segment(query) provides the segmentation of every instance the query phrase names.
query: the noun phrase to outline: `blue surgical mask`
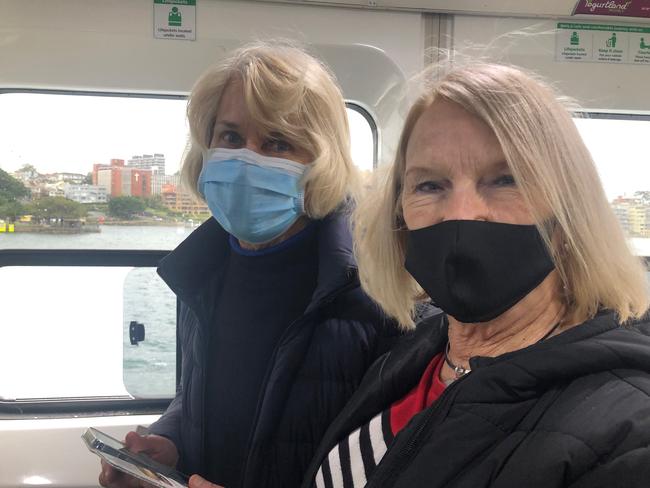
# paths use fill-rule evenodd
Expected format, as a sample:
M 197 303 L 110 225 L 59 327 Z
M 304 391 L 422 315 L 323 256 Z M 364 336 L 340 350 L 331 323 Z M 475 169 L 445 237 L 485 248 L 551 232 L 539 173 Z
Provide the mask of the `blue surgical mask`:
M 307 166 L 287 159 L 263 156 L 248 149 L 219 149 L 208 150 L 204 155 L 203 169 L 199 177 L 199 189 L 203 195 L 213 216 L 226 231 L 241 241 L 256 244 L 267 242 L 283 234 L 304 212 L 304 197 L 300 182 Z

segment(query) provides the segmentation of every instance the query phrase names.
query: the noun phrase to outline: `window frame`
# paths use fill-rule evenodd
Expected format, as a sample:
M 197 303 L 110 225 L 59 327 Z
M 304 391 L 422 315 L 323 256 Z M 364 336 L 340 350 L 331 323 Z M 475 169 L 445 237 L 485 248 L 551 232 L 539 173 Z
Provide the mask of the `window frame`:
M 602 110 L 576 109 L 571 112 L 573 119 L 591 120 L 613 120 L 636 121 L 650 122 L 650 113 L 645 111 L 633 112 L 628 111 L 624 112 L 615 110 Z M 637 255 L 643 260 L 647 268 L 650 273 L 650 256 Z
M 0 420 L 37 416 L 48 417 L 72 416 L 81 414 L 85 416 L 112 415 L 162 413 L 167 407 L 174 397 L 143 399 L 130 399 L 107 397 L 85 397 L 76 399 L 64 398 L 49 398 L 22 400 L 0 400 Z M 157 267 L 160 261 L 169 254 L 170 250 L 108 250 L 78 249 L 0 249 L 0 268 L 9 266 L 106 267 Z M 181 376 L 181 351 L 179 346 L 178 325 L 180 303 L 177 298 L 176 317 L 176 376 L 175 383 L 177 392 Z
M 345 100 L 345 107 L 360 114 L 367 122 L 370 128 L 373 140 L 373 156 L 372 160 L 373 164 L 372 171 L 376 170 L 378 166 L 379 154 L 378 155 L 379 143 L 379 133 L 377 124 L 374 118 L 369 111 L 359 104 L 355 102 Z
M 622 120 L 637 120 L 650 122 L 650 113 L 646 112 L 628 112 L 597 110 L 579 109 L 572 111 L 574 118 L 587 119 L 599 119 Z

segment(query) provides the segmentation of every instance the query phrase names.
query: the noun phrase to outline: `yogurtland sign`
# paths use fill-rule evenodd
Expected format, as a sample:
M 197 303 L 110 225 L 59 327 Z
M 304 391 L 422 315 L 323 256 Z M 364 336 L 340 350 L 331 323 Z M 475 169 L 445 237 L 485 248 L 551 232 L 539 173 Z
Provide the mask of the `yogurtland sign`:
M 626 1 L 620 0 L 580 0 L 576 5 L 573 11 L 573 15 L 580 14 L 619 16 L 631 17 L 650 18 L 650 0 L 630 0 Z

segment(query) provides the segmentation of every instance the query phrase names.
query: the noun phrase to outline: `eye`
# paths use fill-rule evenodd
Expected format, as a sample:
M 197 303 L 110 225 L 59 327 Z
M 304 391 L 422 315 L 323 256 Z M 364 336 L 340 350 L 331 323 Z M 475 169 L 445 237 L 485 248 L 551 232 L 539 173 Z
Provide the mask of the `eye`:
M 292 152 L 294 148 L 290 143 L 283 139 L 279 138 L 273 138 L 267 140 L 264 144 L 264 149 L 266 152 L 277 153 L 283 153 Z
M 499 176 L 492 181 L 492 185 L 499 187 L 507 187 L 516 186 L 516 183 L 513 176 L 509 174 Z
M 442 190 L 443 189 L 442 185 L 434 181 L 424 181 L 415 185 L 414 190 L 417 193 L 434 193 Z
M 239 147 L 243 145 L 243 139 L 239 133 L 235 131 L 231 130 L 225 130 L 219 134 L 219 145 L 221 146 L 223 145 L 227 147 Z

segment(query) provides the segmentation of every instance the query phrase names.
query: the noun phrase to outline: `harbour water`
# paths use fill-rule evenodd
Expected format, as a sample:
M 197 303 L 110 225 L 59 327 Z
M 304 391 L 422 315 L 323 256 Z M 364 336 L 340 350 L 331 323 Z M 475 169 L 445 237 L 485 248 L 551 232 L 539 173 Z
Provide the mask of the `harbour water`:
M 171 250 L 190 234 L 193 228 L 189 226 L 122 226 L 102 225 L 100 233 L 66 234 L 61 235 L 53 234 L 25 233 L 0 233 L 0 249 L 128 249 Z

